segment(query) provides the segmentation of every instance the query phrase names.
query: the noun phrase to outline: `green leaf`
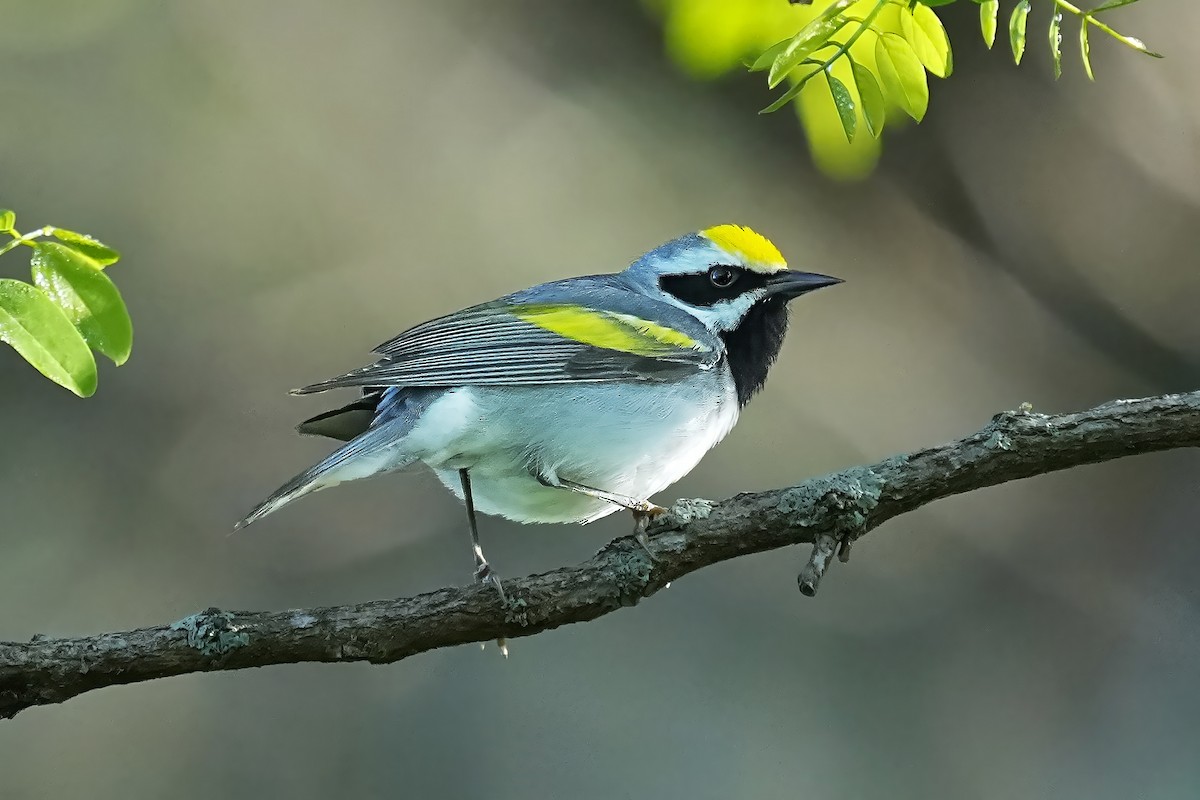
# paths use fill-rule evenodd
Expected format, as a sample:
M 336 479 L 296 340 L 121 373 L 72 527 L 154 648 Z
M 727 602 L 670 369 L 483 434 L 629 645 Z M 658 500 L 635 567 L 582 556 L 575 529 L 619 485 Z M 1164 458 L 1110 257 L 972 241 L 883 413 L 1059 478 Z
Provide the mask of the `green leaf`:
M 101 267 L 108 266 L 120 259 L 119 253 L 89 235 L 54 227 L 50 232 L 56 238 L 95 261 Z
M 0 209 L 0 232 L 7 232 L 12 231 L 15 225 L 16 218 L 14 212 L 8 209 Z
M 886 107 L 883 95 L 878 83 L 873 74 L 868 68 L 856 62 L 851 60 L 852 73 L 858 90 L 864 121 L 869 132 L 873 137 L 878 138 L 883 130 L 886 118 Z
M 876 63 L 886 97 L 901 108 L 919 123 L 927 111 L 929 95 L 925 70 L 908 42 L 897 34 L 889 32 L 877 38 L 875 51 Z
M 949 40 L 945 30 L 936 13 L 926 5 L 920 3 L 910 10 L 906 8 L 900 9 L 900 21 L 904 38 L 909 42 L 921 63 L 933 74 L 942 78 L 948 77 L 952 71 L 952 54 Z
M 1095 80 L 1090 60 L 1090 46 L 1088 36 L 1089 23 L 1086 17 L 1081 21 L 1080 36 L 1080 46 L 1081 56 L 1086 74 L 1089 80 Z
M 957 0 L 918 0 L 919 3 L 926 6 L 933 7 L 948 5 L 956 1 Z
M 794 81 L 791 87 L 782 95 L 758 113 L 762 114 L 772 113 L 782 108 L 798 96 L 809 78 L 816 73 L 816 69 L 803 78 Z
M 788 45 L 792 40 L 789 38 L 775 43 L 766 49 L 756 58 L 747 64 L 748 71 L 753 72 L 757 72 L 765 70 L 769 67 Z
M 831 37 L 847 23 L 844 19 L 825 19 L 819 16 L 803 28 L 780 54 L 770 68 L 768 75 L 768 86 L 773 89 L 782 82 L 790 72 L 802 63 L 808 57 L 825 46 Z
M 988 49 L 991 49 L 994 43 L 996 35 L 999 4 L 998 0 L 986 0 L 981 3 L 979 8 L 981 32 Z
M 1137 0 L 1109 0 L 1092 9 L 1087 12 L 1090 16 L 1100 12 L 1132 4 L 1139 1 Z
M 810 55 L 823 47 L 831 36 L 848 23 L 848 19 L 840 18 L 841 12 L 858 0 L 835 0 L 796 34 L 775 61 L 768 74 L 768 86 L 773 88 L 781 83 L 786 75 L 799 65 Z
M 1062 37 L 1060 28 L 1063 15 L 1061 12 L 1056 11 L 1053 15 L 1050 23 L 1048 36 L 1053 60 L 1053 69 L 1055 80 L 1058 80 L 1061 76 L 1061 41 Z
M 132 324 L 122 297 L 113 283 L 94 261 L 72 248 L 56 242 L 36 242 L 31 262 L 33 279 L 38 288 L 59 305 L 90 347 L 109 358 L 119 366 L 128 359 L 132 344 Z
M 1030 0 L 1021 0 L 1010 17 L 1009 28 L 1010 43 L 1015 62 L 1018 66 L 1022 59 L 1025 48 L 1027 19 L 1030 9 Z
M 1115 38 L 1130 47 L 1142 53 L 1155 58 L 1164 58 L 1162 54 L 1149 50 L 1145 43 L 1140 38 L 1119 34 L 1115 34 Z
M 833 76 L 827 68 L 825 75 L 842 127 L 848 142 L 852 142 L 856 133 L 857 121 L 857 113 L 854 100 L 849 90 L 841 80 Z
M 0 341 L 9 344 L 27 361 L 46 377 L 82 397 L 90 396 L 95 392 L 97 381 L 96 362 L 82 337 L 60 308 L 36 287 L 14 279 L 0 279 Z

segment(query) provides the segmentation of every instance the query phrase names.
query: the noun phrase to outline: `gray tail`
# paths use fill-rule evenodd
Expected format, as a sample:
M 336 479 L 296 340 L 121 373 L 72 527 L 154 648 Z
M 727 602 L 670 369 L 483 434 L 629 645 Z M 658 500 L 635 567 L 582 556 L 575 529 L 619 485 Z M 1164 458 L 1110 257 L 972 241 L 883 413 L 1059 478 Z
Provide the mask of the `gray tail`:
M 264 500 L 233 527 L 235 531 L 245 527 L 255 521 L 310 493 L 334 486 L 340 483 L 400 469 L 413 463 L 416 459 L 405 454 L 399 445 L 405 431 L 407 420 L 395 419 L 374 426 L 354 438 L 316 465 L 294 477 Z
M 240 530 L 257 520 L 277 510 L 287 504 L 310 493 L 335 484 L 322 481 L 322 475 L 326 470 L 322 470 L 323 462 L 294 477 L 256 506 L 242 519 L 234 524 L 234 531 Z

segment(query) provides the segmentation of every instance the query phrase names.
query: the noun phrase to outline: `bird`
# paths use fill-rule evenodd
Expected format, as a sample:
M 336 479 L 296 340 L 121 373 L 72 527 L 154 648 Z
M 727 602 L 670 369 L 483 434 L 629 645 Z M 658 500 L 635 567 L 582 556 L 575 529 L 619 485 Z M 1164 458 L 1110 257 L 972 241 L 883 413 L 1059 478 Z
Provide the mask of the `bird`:
M 234 526 L 239 529 L 314 491 L 423 464 L 465 505 L 477 582 L 492 584 L 505 602 L 503 584 L 480 549 L 477 513 L 528 523 L 589 523 L 625 508 L 633 513 L 643 547 L 646 520 L 664 511 L 650 499 L 685 476 L 731 431 L 745 406 L 763 387 L 788 329 L 789 301 L 815 290 L 843 282 L 840 278 L 790 269 L 775 244 L 743 224 L 721 224 L 683 235 L 645 253 L 620 272 L 579 276 L 548 282 L 417 324 L 373 349 L 377 359 L 369 365 L 291 391 L 298 396 L 352 387 L 360 392 L 354 401 L 301 422 L 297 431 L 343 442 L 339 448 L 277 489 Z

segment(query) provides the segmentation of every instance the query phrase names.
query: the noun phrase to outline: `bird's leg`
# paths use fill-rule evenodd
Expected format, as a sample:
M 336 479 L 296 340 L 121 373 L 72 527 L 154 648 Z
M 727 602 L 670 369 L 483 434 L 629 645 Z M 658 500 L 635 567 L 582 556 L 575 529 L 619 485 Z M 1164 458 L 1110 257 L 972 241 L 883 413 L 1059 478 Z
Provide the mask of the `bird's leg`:
M 476 515 L 471 487 L 471 482 L 468 470 L 464 468 L 459 470 L 459 474 L 467 513 L 472 544 L 472 550 L 476 569 L 474 573 L 476 582 L 483 584 L 490 583 L 497 590 L 502 604 L 507 604 L 507 599 L 500 580 L 483 555 L 479 540 Z M 496 640 L 498 646 L 504 656 L 508 656 L 507 642 L 503 637 Z
M 540 475 L 537 479 L 545 485 L 569 490 L 599 499 L 629 510 L 633 513 L 635 525 L 634 530 L 635 538 L 653 562 L 658 560 L 649 545 L 646 531 L 650 520 L 664 513 L 666 509 L 647 501 L 601 490 L 561 478 L 557 478 L 557 483 L 553 483 Z
M 506 604 L 506 597 L 500 580 L 483 555 L 480 544 L 475 510 L 469 473 L 467 469 L 460 469 L 459 473 L 468 518 L 475 568 L 475 578 L 478 583 L 490 583 L 495 587 L 500 596 L 502 602 Z

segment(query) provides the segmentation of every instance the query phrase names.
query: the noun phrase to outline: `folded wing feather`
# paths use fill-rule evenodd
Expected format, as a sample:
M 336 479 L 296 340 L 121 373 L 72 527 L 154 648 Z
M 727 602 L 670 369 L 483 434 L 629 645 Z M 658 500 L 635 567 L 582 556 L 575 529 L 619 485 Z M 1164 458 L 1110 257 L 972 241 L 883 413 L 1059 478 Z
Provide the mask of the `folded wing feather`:
M 376 363 L 293 391 L 299 395 L 346 387 L 439 387 L 463 385 L 509 386 L 625 380 L 668 381 L 714 365 L 721 354 L 688 335 L 671 327 L 628 314 L 570 304 L 520 303 L 497 301 L 425 322 L 376 347 L 375 351 L 383 356 Z

